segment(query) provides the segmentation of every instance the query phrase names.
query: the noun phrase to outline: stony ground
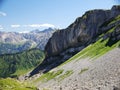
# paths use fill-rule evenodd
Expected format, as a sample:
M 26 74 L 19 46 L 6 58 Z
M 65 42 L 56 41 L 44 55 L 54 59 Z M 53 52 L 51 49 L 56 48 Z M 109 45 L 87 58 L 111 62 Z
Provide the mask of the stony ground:
M 64 71 L 71 70 L 73 70 L 74 73 L 68 77 L 61 81 L 54 79 L 51 80 L 45 83 L 37 83 L 37 87 L 41 89 L 40 90 L 44 89 L 43 88 L 47 90 L 47 89 L 50 90 L 120 90 L 120 48 L 117 48 L 113 50 L 104 55 L 99 58 L 95 59 L 88 59 L 90 58 L 82 59 L 78 60 L 80 59 L 73 60 L 73 61 L 62 66 L 54 69 L 51 71 L 55 71 L 60 69 L 64 69 Z

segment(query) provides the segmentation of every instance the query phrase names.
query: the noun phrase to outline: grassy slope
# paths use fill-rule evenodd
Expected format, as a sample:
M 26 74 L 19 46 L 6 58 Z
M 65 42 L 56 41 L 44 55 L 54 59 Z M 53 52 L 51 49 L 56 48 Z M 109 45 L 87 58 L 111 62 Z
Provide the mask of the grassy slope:
M 18 81 L 14 79 L 8 78 L 4 79 L 0 78 L 0 90 L 38 90 L 33 86 L 32 86 L 27 83 L 23 83 Z
M 51 71 L 46 73 L 42 75 L 41 76 L 41 77 L 35 80 L 34 83 L 41 81 L 42 82 L 46 82 L 54 78 L 63 73 L 64 70 L 60 70 L 56 71 Z
M 64 71 L 63 69 L 60 69 L 56 71 L 50 71 L 40 76 L 40 77 L 33 81 L 34 84 L 40 82 L 44 83 L 48 81 L 53 79 L 59 81 L 61 81 L 73 74 L 73 70 Z
M 108 25 L 112 24 L 120 20 L 120 15 L 119 15 L 113 19 L 109 24 L 108 22 Z
M 31 49 L 33 50 L 24 51 L 20 53 L 13 54 L 1 55 L 0 58 L 0 77 L 16 76 L 18 76 L 25 73 L 31 69 L 35 67 L 40 63 L 41 63 L 44 57 L 44 53 L 42 51 L 35 49 Z
M 94 58 L 94 59 L 101 56 L 102 55 L 103 55 L 114 48 L 119 46 L 120 45 L 120 41 L 119 41 L 113 45 L 111 47 L 107 46 L 106 45 L 109 39 L 108 39 L 104 41 L 103 42 L 101 38 L 100 40 L 99 40 L 93 44 L 90 45 L 84 49 L 80 52 L 75 55 L 68 60 L 61 65 L 63 65 L 73 60 L 78 59 L 89 57 L 90 58 Z

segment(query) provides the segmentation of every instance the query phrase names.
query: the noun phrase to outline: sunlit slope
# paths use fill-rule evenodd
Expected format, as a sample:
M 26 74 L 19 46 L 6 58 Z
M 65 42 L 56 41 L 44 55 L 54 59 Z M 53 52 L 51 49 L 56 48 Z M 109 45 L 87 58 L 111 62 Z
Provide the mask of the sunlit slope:
M 37 90 L 37 88 L 33 87 L 35 86 L 30 85 L 27 83 L 23 83 L 18 81 L 14 79 L 8 78 L 4 79 L 0 78 L 0 90 Z

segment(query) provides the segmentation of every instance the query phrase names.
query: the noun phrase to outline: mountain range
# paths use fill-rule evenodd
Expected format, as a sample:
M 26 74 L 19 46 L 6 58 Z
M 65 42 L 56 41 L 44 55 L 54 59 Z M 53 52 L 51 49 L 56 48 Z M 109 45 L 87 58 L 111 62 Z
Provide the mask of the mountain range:
M 42 31 L 36 30 L 34 30 L 28 33 L 24 33 L 10 32 L 0 32 L 0 54 L 4 54 L 15 53 L 20 52 L 26 50 L 28 50 L 32 48 L 38 48 L 42 50 L 44 50 L 44 48 L 48 40 L 52 35 L 53 32 L 55 32 L 55 29 L 49 28 Z

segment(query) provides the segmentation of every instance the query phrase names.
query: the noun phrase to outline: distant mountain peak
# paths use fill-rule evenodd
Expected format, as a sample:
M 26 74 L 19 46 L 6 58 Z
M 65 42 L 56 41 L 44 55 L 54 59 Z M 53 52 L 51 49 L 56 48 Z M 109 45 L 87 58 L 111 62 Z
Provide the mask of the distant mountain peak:
M 42 30 L 36 29 L 30 32 L 31 33 L 43 33 L 55 30 L 53 28 L 49 27 L 49 28 Z
M 41 31 L 38 29 L 34 29 L 36 30 L 33 30 L 29 33 L 39 33 Z

